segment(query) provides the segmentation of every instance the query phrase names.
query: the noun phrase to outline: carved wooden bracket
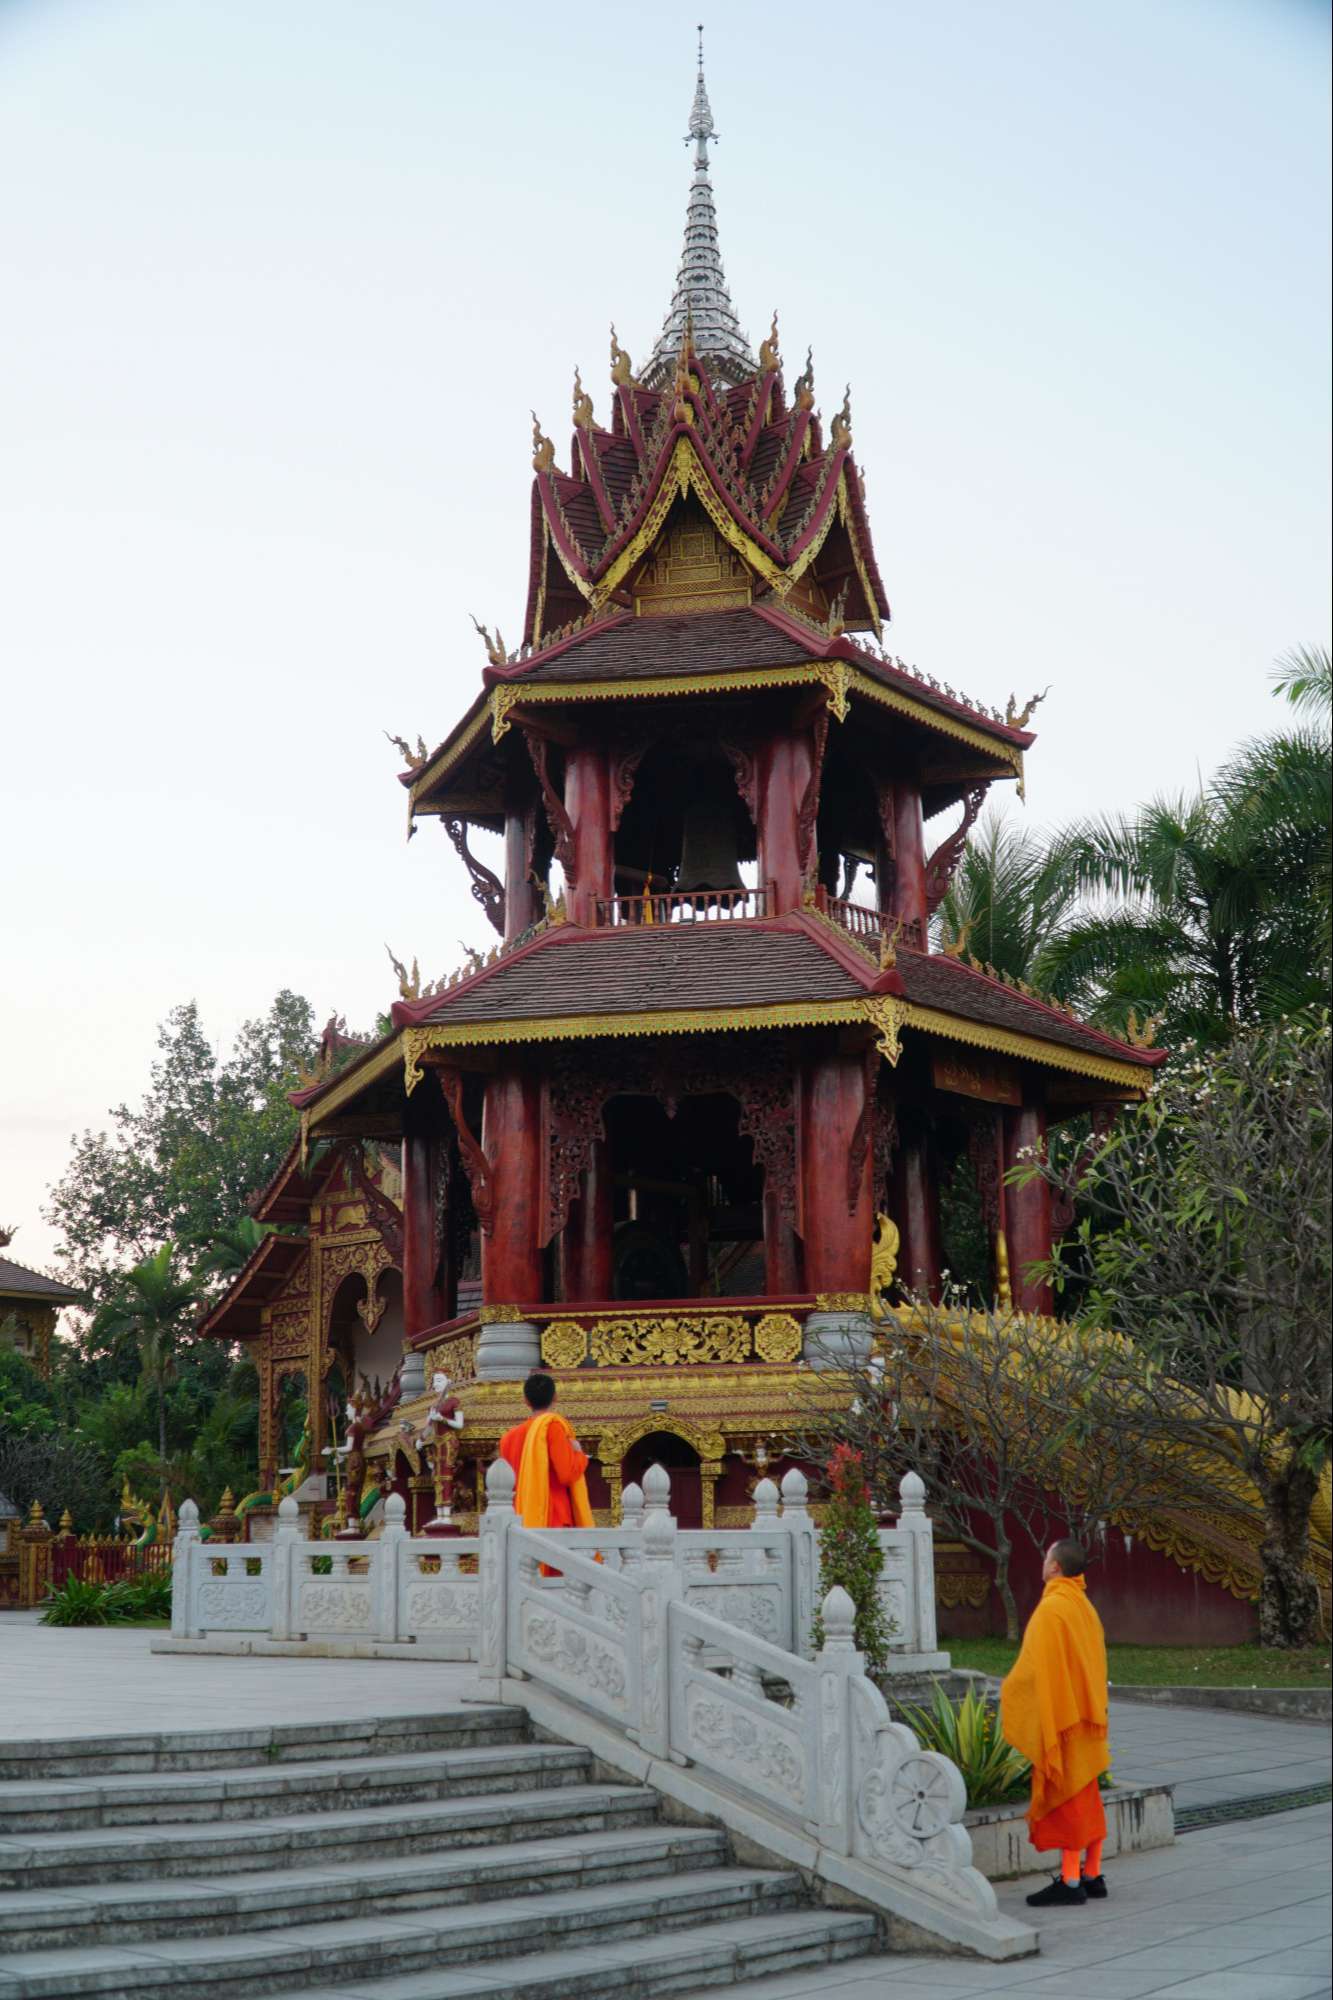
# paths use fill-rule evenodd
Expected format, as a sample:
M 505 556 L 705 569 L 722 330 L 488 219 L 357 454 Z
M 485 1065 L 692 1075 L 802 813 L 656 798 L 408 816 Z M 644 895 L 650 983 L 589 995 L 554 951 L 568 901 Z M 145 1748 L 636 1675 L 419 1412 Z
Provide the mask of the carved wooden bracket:
M 468 871 L 471 881 L 471 895 L 480 904 L 493 928 L 503 937 L 505 930 L 505 889 L 499 878 L 469 850 L 467 834 L 467 822 L 461 819 L 445 817 L 442 821 L 445 831 Z
M 646 737 L 620 743 L 612 748 L 610 769 L 611 811 L 610 824 L 613 831 L 619 829 L 626 808 L 632 795 L 638 767 L 650 746 L 651 739 Z
M 349 1179 L 366 1206 L 368 1214 L 378 1230 L 394 1266 L 401 1271 L 403 1262 L 402 1213 L 398 1206 L 377 1186 L 366 1171 L 361 1141 L 349 1141 L 343 1149 Z
M 720 746 L 732 765 L 738 791 L 754 825 L 758 825 L 758 779 L 757 762 L 754 750 L 750 747 L 733 742 L 723 741 Z
M 549 747 L 547 740 L 524 726 L 523 732 L 541 791 L 554 844 L 554 856 L 563 869 L 567 881 L 571 887 L 577 886 L 573 825 L 561 796 L 552 784 L 548 769 Z
M 481 1229 L 488 1237 L 494 1230 L 495 1193 L 492 1166 L 481 1144 L 468 1125 L 463 1106 L 464 1074 L 457 1069 L 440 1066 L 435 1071 L 457 1133 L 460 1156 L 469 1181 L 473 1205 Z
M 988 787 L 984 784 L 969 791 L 964 802 L 964 814 L 961 824 L 932 853 L 926 865 L 925 882 L 928 914 L 933 915 L 946 896 L 965 849 L 968 835 L 984 804 Z
M 829 715 L 827 709 L 820 709 L 812 724 L 813 756 L 811 772 L 799 806 L 797 835 L 798 857 L 803 873 L 809 871 L 812 859 L 815 827 L 821 790 L 823 766 L 829 728 Z

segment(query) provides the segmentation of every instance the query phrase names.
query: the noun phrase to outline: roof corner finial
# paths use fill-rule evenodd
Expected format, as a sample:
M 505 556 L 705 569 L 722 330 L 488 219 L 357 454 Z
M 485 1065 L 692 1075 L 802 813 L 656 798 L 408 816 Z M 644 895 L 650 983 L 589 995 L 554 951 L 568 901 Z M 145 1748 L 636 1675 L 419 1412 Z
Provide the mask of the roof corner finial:
M 830 435 L 831 448 L 835 450 L 850 447 L 851 434 L 850 385 L 847 384 L 842 408 L 832 420 Z
M 778 312 L 774 309 L 770 333 L 760 344 L 759 355 L 759 368 L 761 373 L 767 373 L 780 367 L 781 361 L 778 337 Z
M 578 428 L 586 430 L 592 428 L 594 412 L 592 400 L 583 387 L 581 380 L 581 371 L 576 365 L 572 401 L 572 412 L 574 425 Z
M 619 386 L 634 386 L 630 355 L 620 346 L 613 322 L 610 329 L 611 337 L 611 371 L 612 381 Z

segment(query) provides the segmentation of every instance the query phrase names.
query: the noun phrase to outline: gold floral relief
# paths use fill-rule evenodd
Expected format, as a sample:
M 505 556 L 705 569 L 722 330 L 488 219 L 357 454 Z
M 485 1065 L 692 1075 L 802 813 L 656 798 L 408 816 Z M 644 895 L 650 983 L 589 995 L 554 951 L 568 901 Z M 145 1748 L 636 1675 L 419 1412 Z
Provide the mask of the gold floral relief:
M 800 1355 L 802 1347 L 802 1329 L 800 1323 L 793 1315 L 784 1313 L 768 1313 L 759 1320 L 754 1330 L 754 1349 L 758 1357 L 765 1362 L 779 1364 L 792 1362 Z
M 709 1362 L 737 1363 L 748 1359 L 752 1349 L 749 1325 L 743 1317 L 728 1315 L 617 1318 L 595 1326 L 591 1336 L 591 1356 L 599 1366 L 652 1365 L 669 1367 Z
M 548 1324 L 543 1330 L 541 1338 L 542 1361 L 550 1367 L 566 1369 L 578 1367 L 588 1356 L 588 1336 L 584 1328 L 574 1320 L 557 1320 Z

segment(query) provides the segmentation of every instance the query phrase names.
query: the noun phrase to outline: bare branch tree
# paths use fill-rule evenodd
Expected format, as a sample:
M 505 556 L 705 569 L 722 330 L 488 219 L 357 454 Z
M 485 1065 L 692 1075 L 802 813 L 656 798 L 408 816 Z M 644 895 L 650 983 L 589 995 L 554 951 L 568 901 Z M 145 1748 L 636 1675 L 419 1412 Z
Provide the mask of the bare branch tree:
M 1329 1468 L 1333 1251 L 1330 1228 L 1330 1032 L 1325 1018 L 1241 1035 L 1219 1053 L 1178 1058 L 1150 1102 L 1128 1113 L 1079 1170 L 1059 1150 L 1018 1170 L 1047 1177 L 1075 1202 L 1080 1220 L 1053 1260 L 1055 1281 L 1078 1299 L 1080 1326 L 1113 1328 L 1133 1342 L 1146 1367 L 1141 1394 L 1125 1411 L 1126 1442 L 1153 1435 L 1194 1460 L 1220 1461 L 1242 1472 L 1263 1503 L 1260 1635 L 1263 1643 L 1288 1647 L 1314 1640 L 1321 1615 L 1319 1580 L 1311 1568 L 1311 1511 Z

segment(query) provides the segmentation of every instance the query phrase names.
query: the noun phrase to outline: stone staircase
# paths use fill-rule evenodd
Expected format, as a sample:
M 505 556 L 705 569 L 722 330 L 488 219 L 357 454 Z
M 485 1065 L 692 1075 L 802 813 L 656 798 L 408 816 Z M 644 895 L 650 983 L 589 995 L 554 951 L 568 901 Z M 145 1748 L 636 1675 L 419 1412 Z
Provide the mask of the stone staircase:
M 201 2000 L 290 1993 L 350 2000 L 588 2000 L 639 2000 L 857 1957 L 878 1949 L 877 1918 L 814 1904 L 798 1870 L 735 1865 L 722 1830 L 667 1822 L 652 1789 L 599 1778 L 588 1751 L 532 1738 L 526 1716 L 511 1708 L 481 1707 L 433 1716 L 54 1743 L 0 1743 L 0 2000 L 53 2000 L 66 1994 Z

